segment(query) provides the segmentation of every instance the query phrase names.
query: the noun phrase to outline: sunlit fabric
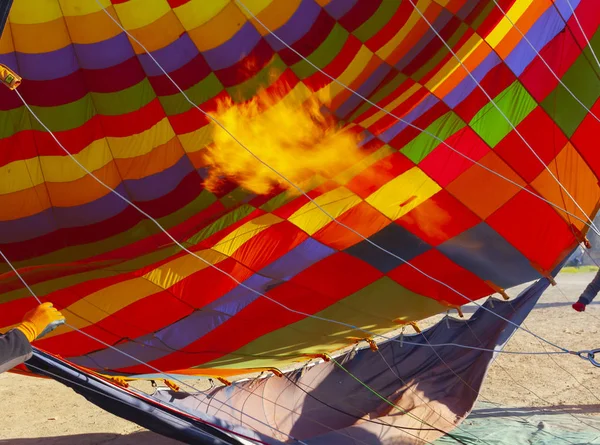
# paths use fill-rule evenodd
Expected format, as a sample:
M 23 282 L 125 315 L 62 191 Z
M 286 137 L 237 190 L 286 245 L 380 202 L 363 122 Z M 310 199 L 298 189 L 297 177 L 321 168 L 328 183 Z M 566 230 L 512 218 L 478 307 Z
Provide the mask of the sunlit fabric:
M 73 161 L 26 108 L 16 93 L 0 84 L 0 248 L 39 297 L 61 309 L 71 324 L 91 337 L 62 326 L 36 344 L 83 367 L 115 374 L 148 375 L 156 372 L 132 357 L 162 371 L 230 377 L 244 372 L 305 363 L 311 355 L 339 350 L 369 335 L 348 325 L 382 333 L 549 274 L 587 233 L 586 216 L 558 184 L 557 179 L 591 218 L 600 204 L 598 136 L 600 123 L 573 98 L 600 115 L 598 68 L 570 8 L 571 4 L 595 52 L 600 54 L 600 3 L 596 0 L 498 0 L 510 22 L 491 0 L 414 0 L 382 0 L 243 0 L 257 21 L 235 0 L 101 0 L 104 11 L 95 0 L 15 0 L 0 42 L 0 61 L 23 79 L 17 90 L 59 141 L 94 177 Z M 10 328 L 37 303 L 5 262 L 0 267 L 0 332 Z M 152 222 L 112 191 L 132 201 L 203 261 L 183 251 Z M 420 16 L 420 10 L 494 102 L 496 108 Z M 311 66 L 282 41 L 334 78 L 392 114 L 385 114 Z M 119 28 L 109 14 L 140 42 L 199 109 L 186 99 L 141 46 Z M 549 70 L 511 22 L 523 32 L 553 71 Z

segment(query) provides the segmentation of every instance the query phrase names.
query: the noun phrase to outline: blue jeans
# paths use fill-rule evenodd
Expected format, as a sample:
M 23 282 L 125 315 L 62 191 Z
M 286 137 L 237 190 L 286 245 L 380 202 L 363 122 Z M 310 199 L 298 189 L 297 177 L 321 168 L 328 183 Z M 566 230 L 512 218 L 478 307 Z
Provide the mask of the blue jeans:
M 580 296 L 578 301 L 587 305 L 592 302 L 592 301 L 597 295 L 600 291 L 600 269 L 593 279 L 588 285 L 584 291 Z

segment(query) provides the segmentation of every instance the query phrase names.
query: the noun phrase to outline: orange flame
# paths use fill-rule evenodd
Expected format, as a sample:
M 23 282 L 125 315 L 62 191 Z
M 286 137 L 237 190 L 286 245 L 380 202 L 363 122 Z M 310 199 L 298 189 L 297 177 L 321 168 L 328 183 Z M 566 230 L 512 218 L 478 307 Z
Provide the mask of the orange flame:
M 313 95 L 306 99 L 296 89 L 286 94 L 282 92 L 274 93 L 261 88 L 257 95 L 247 102 L 236 104 L 229 100 L 220 102 L 213 116 L 256 156 L 246 150 L 218 125 L 214 126 L 214 143 L 207 148 L 204 158 L 209 168 L 209 176 L 205 182 L 205 188 L 215 192 L 224 178 L 234 181 L 247 190 L 260 195 L 267 194 L 277 188 L 286 189 L 294 193 L 298 191 L 277 173 L 278 172 L 297 185 L 305 184 L 319 176 L 330 179 L 360 161 L 362 157 L 358 145 L 360 137 L 352 132 L 339 128 L 334 117 L 322 111 L 323 102 Z M 256 157 L 266 164 L 261 163 Z

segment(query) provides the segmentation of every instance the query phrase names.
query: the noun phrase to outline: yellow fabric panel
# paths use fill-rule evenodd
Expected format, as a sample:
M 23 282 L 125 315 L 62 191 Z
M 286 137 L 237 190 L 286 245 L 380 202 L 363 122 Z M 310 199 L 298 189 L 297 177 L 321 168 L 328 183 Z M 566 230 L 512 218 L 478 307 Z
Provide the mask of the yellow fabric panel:
M 40 157 L 40 161 L 46 182 L 61 182 L 72 181 L 88 174 L 68 156 L 64 156 L 44 156 Z M 89 171 L 93 172 L 110 162 L 112 158 L 108 145 L 105 139 L 94 141 L 94 142 L 80 152 L 72 155 Z
M 155 148 L 149 153 L 143 156 L 134 157 L 125 159 L 114 159 L 123 179 L 140 179 L 155 174 L 159 173 L 169 168 L 181 159 L 185 154 L 177 138 L 174 137 L 166 143 Z
M 166 14 L 172 12 L 167 0 L 130 0 L 124 3 L 120 3 L 113 5 L 118 15 L 120 21 L 124 28 L 128 31 L 146 26 L 156 21 Z
M 67 25 L 69 34 L 72 42 L 79 44 L 91 44 L 111 39 L 123 31 L 108 17 L 106 13 L 101 10 L 87 15 L 71 17 L 65 16 L 65 20 Z M 115 13 L 111 6 L 107 11 L 114 16 Z
M 228 256 L 230 256 L 247 241 L 269 227 L 282 221 L 282 218 L 272 214 L 268 213 L 256 218 L 242 225 L 225 237 L 212 247 L 213 250 L 220 252 Z
M 198 27 L 206 23 L 214 17 L 226 7 L 232 0 L 191 0 L 186 3 L 178 7 L 174 8 L 174 12 L 180 20 L 184 28 L 189 31 Z
M 438 184 L 425 174 L 422 170 L 415 166 L 386 184 L 369 196 L 366 201 L 382 213 L 392 220 L 396 220 L 438 192 L 441 188 Z
M 164 289 L 169 288 L 189 276 L 206 268 L 210 267 L 210 265 L 189 254 L 185 255 L 160 266 L 143 276 L 143 277 Z M 228 257 L 214 250 L 203 250 L 194 253 L 214 265 Z
M 52 21 L 40 24 L 31 25 L 23 24 L 14 24 L 9 27 L 11 27 L 14 44 L 17 51 L 30 54 L 38 54 L 50 52 L 61 49 L 71 44 L 71 40 L 64 21 L 62 17 Z M 41 34 L 45 38 L 40 38 Z
M 125 159 L 138 157 L 149 153 L 155 149 L 169 143 L 175 136 L 168 119 L 164 118 L 156 125 L 142 133 L 132 136 L 120 138 L 111 138 L 96 140 L 80 152 L 73 155 L 88 169 L 93 172 L 108 164 L 112 160 L 111 151 L 115 158 Z M 4 166 L 0 167 L 0 175 L 4 180 L 0 182 L 0 194 L 16 192 L 40 184 L 45 180 L 49 182 L 70 182 L 83 177 L 86 173 L 66 155 L 64 156 L 42 156 L 37 158 L 15 161 Z M 139 173 L 146 167 L 140 164 L 138 171 L 132 175 L 135 179 L 143 176 Z M 165 168 L 155 168 L 155 173 Z
M 81 329 L 96 323 L 124 308 L 148 296 L 161 291 L 157 285 L 141 277 L 139 277 L 104 288 L 91 294 L 69 306 L 61 310 L 71 325 Z M 63 325 L 59 327 L 44 337 L 45 339 L 71 331 L 71 328 Z
M 10 12 L 9 19 L 10 23 L 17 24 L 38 24 L 52 21 L 62 17 L 62 12 L 60 4 L 57 0 L 28 0 L 24 1 L 14 1 Z
M 457 59 L 453 56 L 427 83 L 426 86 L 431 92 L 435 92 L 458 68 L 463 72 L 465 77 L 468 75 Z M 456 56 L 468 67 L 467 63 L 466 63 L 469 57 L 476 52 L 476 51 L 483 42 L 482 38 L 477 34 L 473 34 L 459 50 L 455 52 Z
M 2 177 L 2 181 L 0 181 L 0 195 L 20 191 L 39 184 L 43 183 L 44 179 L 38 158 L 30 158 L 28 159 L 15 161 L 0 167 L 0 177 Z
M 212 122 L 196 130 L 185 134 L 180 134 L 178 137 L 184 150 L 188 153 L 193 153 L 202 150 L 213 141 L 214 125 Z
M 12 193 L 0 195 L 0 221 L 17 219 L 38 213 L 50 207 L 50 195 L 52 199 L 52 204 L 57 207 L 71 207 L 85 204 L 111 193 L 88 174 L 78 179 L 68 182 L 46 182 Z M 114 163 L 111 162 L 94 172 L 96 176 L 112 188 L 118 187 L 121 177 Z
M 363 71 L 373 56 L 372 51 L 364 45 L 362 45 L 359 51 L 347 67 L 338 78 L 339 81 L 345 85 L 349 86 Z M 346 89 L 336 82 L 332 82 L 330 91 L 332 99 L 340 93 L 346 91 Z
M 123 137 L 108 137 L 107 141 L 115 158 L 131 158 L 149 153 L 156 147 L 164 145 L 175 136 L 174 132 L 167 117 L 165 117 L 149 129 L 135 135 Z
M 344 187 L 340 187 L 319 196 L 313 200 L 315 203 L 311 202 L 307 203 L 291 215 L 288 219 L 289 221 L 304 231 L 310 236 L 332 221 L 330 217 L 326 215 L 315 205 L 317 204 L 333 217 L 336 218 L 360 203 L 362 199 Z
M 488 35 L 485 39 L 489 45 L 493 48 L 497 46 L 513 27 L 511 23 L 517 23 L 518 19 L 522 16 L 534 0 L 522 0 L 514 3 L 508 11 L 505 10 L 506 14 Z M 526 29 L 521 31 L 526 32 Z
M 520 32 L 514 27 L 510 30 L 508 32 L 504 38 L 499 42 L 495 48 L 496 53 L 503 59 L 506 59 L 515 48 L 523 39 L 521 32 L 526 34 L 548 8 L 553 7 L 549 0 L 537 0 L 531 4 L 515 23 Z
M 408 89 L 397 98 L 383 108 L 391 113 L 398 106 L 405 101 L 422 88 L 420 84 L 415 83 Z M 362 126 L 367 128 L 374 124 L 387 114 L 381 110 L 376 113 L 367 119 L 362 122 L 358 121 Z
M 242 3 L 251 11 L 253 15 L 257 16 L 266 8 L 273 3 L 277 2 L 273 0 L 241 0 L 241 4 Z M 251 17 L 248 13 L 242 6 L 238 4 L 236 0 L 232 0 L 247 17 Z
M 227 41 L 236 34 L 246 21 L 245 17 L 235 4 L 231 2 L 220 11 L 215 17 L 198 27 L 188 32 L 189 36 L 195 44 L 199 51 L 206 51 L 217 47 Z
M 371 166 L 375 163 L 396 152 L 389 145 L 385 145 L 374 152 L 365 157 L 358 163 L 352 166 L 347 170 L 334 177 L 333 180 L 340 185 L 345 185 L 355 177 Z
M 574 148 L 569 141 L 552 163 L 548 166 L 554 175 L 589 216 L 594 212 L 596 203 L 600 201 L 600 188 L 596 176 Z M 586 221 L 588 220 L 545 168 L 541 173 L 531 184 L 540 195 L 571 213 Z M 563 211 L 555 209 L 564 219 L 573 224 L 580 230 L 585 229 L 585 223 L 575 219 Z
M 93 0 L 58 0 L 60 4 L 63 13 L 65 17 L 72 16 L 84 16 L 90 14 L 97 13 L 98 11 L 104 14 L 101 10 L 101 8 L 98 4 L 98 2 L 103 6 L 101 7 L 110 9 L 111 5 L 111 1 L 109 0 Z
M 276 30 L 285 24 L 299 7 L 301 0 L 268 0 L 269 4 L 258 13 L 257 14 L 257 9 L 251 8 L 247 1 L 244 1 L 244 4 L 249 7 L 253 13 L 269 30 L 274 31 Z M 270 33 L 264 27 L 253 19 L 250 19 L 258 32 L 263 36 L 264 36 Z M 249 17 L 249 15 L 244 9 L 240 7 L 245 15 Z
M 392 53 L 402 42 L 406 37 L 410 31 L 421 18 L 421 17 L 415 9 L 411 14 L 406 22 L 398 32 L 390 40 L 376 52 L 376 55 L 385 60 L 389 57 Z M 424 11 L 431 4 L 431 0 L 418 0 L 416 6 L 420 11 Z
M 178 39 L 184 32 L 184 30 L 177 17 L 172 11 L 168 11 L 167 13 L 159 18 L 154 22 L 136 30 L 131 30 L 130 34 L 143 44 L 146 49 L 151 52 L 161 49 L 167 46 Z M 130 39 L 135 50 L 136 54 L 145 54 L 146 52 L 140 45 Z

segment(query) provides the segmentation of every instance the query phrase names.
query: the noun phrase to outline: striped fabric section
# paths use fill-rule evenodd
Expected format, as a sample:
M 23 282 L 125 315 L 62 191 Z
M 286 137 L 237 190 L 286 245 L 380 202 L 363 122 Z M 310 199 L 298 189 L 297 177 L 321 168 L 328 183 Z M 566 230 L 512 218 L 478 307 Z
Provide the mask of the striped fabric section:
M 15 0 L 0 42 L 0 62 L 23 77 L 19 92 L 70 153 L 95 176 L 145 211 L 202 260 L 183 252 L 150 221 L 83 171 L 36 121 L 13 91 L 0 87 L 0 247 L 38 296 L 62 309 L 71 325 L 161 370 L 193 374 L 229 375 L 302 361 L 306 355 L 337 350 L 366 335 L 324 318 L 382 333 L 469 302 L 441 282 L 474 300 L 551 273 L 587 232 L 586 217 L 555 181 L 555 177 L 590 217 L 596 214 L 600 200 L 600 154 L 595 145 L 600 121 L 577 102 L 574 95 L 597 116 L 600 112 L 600 71 L 590 51 L 600 52 L 600 4 L 595 0 L 496 0 L 450 0 L 369 0 L 98 0 L 52 0 Z M 334 177 L 315 179 L 307 197 L 278 189 L 266 196 L 253 194 L 231 180 L 212 193 L 204 187 L 207 176 L 206 148 L 213 143 L 216 124 L 185 99 L 153 58 L 201 110 L 214 113 L 223 99 L 244 104 L 262 89 L 328 96 L 330 113 L 349 130 L 362 135 L 361 163 Z M 88 368 L 119 374 L 149 374 L 149 368 L 77 332 L 61 326 L 36 345 Z M 36 303 L 6 263 L 0 266 L 0 332 L 10 328 Z M 372 106 L 327 76 L 332 77 L 378 106 Z M 436 36 L 422 14 L 453 52 Z M 132 35 L 123 33 L 110 16 Z

